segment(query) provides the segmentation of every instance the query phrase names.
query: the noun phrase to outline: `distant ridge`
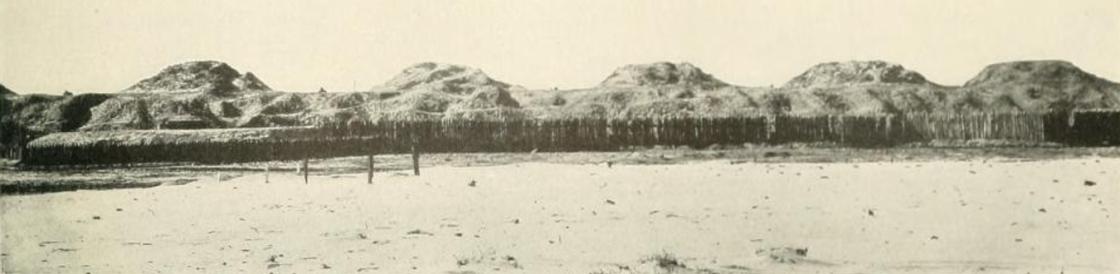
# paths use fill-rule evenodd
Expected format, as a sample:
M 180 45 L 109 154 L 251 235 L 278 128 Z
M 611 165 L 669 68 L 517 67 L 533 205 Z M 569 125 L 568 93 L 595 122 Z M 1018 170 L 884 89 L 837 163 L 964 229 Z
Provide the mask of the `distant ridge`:
M 296 126 L 328 122 L 352 122 L 379 119 L 486 118 L 543 118 L 770 115 L 785 114 L 805 115 L 994 112 L 1037 112 L 1120 108 L 1120 84 L 1087 73 L 1070 62 L 1055 60 L 1019 61 L 988 65 L 962 86 L 944 86 L 929 82 L 923 75 L 894 63 L 876 60 L 819 63 L 779 87 L 744 87 L 727 83 L 689 63 L 663 62 L 623 65 L 594 86 L 578 89 L 527 90 L 519 86 L 494 79 L 479 69 L 461 65 L 427 62 L 409 66 L 380 86 L 361 92 L 260 92 L 273 90 L 251 72 L 242 73 L 221 61 L 197 61 L 171 65 L 119 93 L 64 96 L 32 94 L 18 95 L 0 84 L 0 120 L 15 122 L 26 128 L 45 133 L 70 130 L 171 129 Z

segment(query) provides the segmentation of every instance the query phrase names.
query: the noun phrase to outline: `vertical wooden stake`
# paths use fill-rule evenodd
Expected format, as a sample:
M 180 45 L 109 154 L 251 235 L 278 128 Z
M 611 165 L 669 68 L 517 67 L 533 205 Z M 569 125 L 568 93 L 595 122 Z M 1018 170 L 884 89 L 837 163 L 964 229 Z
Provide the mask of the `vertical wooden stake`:
M 368 169 L 367 184 L 372 184 L 373 177 L 374 173 L 374 156 L 375 155 L 372 154 L 368 155 Z
M 417 150 L 417 146 L 416 142 L 413 142 L 411 149 L 412 159 L 415 177 L 420 175 L 419 160 L 419 151 Z
M 265 163 L 265 182 L 266 184 L 270 183 L 270 170 L 271 162 L 273 158 L 273 147 L 270 143 L 268 153 L 268 158 L 266 162 Z
M 308 159 L 304 157 L 302 167 L 304 175 L 305 183 L 306 184 L 310 183 L 309 182 L 309 168 Z

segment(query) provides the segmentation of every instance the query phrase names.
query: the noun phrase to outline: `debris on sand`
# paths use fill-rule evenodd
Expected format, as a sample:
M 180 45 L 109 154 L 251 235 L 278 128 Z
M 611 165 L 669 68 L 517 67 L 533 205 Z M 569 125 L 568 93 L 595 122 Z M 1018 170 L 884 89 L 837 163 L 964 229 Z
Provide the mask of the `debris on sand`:
M 512 256 L 506 255 L 504 258 L 505 263 L 511 266 L 516 269 L 520 269 L 521 267 L 519 263 L 516 258 Z
M 1085 186 L 1095 186 L 1097 183 L 1093 181 L 1089 180 L 1085 180 L 1084 183 Z
M 782 247 L 773 247 L 775 248 L 761 249 L 756 250 L 756 255 L 767 257 L 773 262 L 782 263 L 795 264 L 804 262 L 808 262 L 807 258 L 808 248 Z
M 54 252 L 73 252 L 77 250 L 78 249 L 70 248 L 55 248 L 51 251 Z
M 419 229 L 416 229 L 409 231 L 405 234 L 408 235 L 420 235 L 433 236 L 434 234 L 430 232 L 424 231 Z
M 467 256 L 455 256 L 457 266 L 461 268 L 473 265 L 481 266 L 495 270 L 499 270 L 502 268 L 507 268 L 520 269 L 523 267 L 515 257 L 510 255 L 498 256 L 496 251 L 490 250 L 486 250 L 484 251 L 480 251 L 475 254 Z M 473 272 L 457 272 L 460 273 L 475 273 Z
M 476 187 L 477 183 L 475 180 L 471 180 L 468 184 L 469 187 Z
M 676 257 L 676 255 L 666 252 L 661 252 L 663 253 L 656 254 L 643 259 L 644 260 L 639 261 L 644 264 L 649 263 L 653 263 L 657 268 L 665 271 L 668 273 L 673 273 L 680 269 L 685 269 L 688 267 L 680 260 L 682 259 Z
M 267 268 L 270 269 L 278 267 L 282 265 L 278 262 L 278 258 L 284 257 L 283 256 L 283 254 L 273 254 L 275 255 L 270 255 L 268 259 L 265 261 L 269 264 L 267 264 Z
M 605 203 L 612 205 L 613 205 L 617 204 L 612 200 L 608 199 L 604 201 L 606 202 Z
M 664 252 L 644 257 L 639 260 L 637 264 L 608 264 L 603 268 L 590 272 L 593 274 L 605 274 L 609 273 L 614 274 L 665 273 L 698 274 L 699 273 L 752 273 L 748 267 L 735 265 L 725 266 L 719 271 L 704 267 L 689 266 L 685 264 L 685 259 L 671 253 L 662 251 Z M 729 270 L 730 272 L 724 271 Z

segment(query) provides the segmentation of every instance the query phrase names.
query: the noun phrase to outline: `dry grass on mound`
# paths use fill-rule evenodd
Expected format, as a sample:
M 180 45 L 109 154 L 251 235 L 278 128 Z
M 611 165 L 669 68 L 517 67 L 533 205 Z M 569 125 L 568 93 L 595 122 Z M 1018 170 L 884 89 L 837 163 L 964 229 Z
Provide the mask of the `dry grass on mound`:
M 72 146 L 89 146 L 99 144 L 110 143 L 116 145 L 179 144 L 196 143 L 220 143 L 235 140 L 243 141 L 273 139 L 294 139 L 308 137 L 314 132 L 310 127 L 294 128 L 257 128 L 223 129 L 183 130 L 136 130 L 56 133 L 37 139 L 28 145 L 31 147 Z

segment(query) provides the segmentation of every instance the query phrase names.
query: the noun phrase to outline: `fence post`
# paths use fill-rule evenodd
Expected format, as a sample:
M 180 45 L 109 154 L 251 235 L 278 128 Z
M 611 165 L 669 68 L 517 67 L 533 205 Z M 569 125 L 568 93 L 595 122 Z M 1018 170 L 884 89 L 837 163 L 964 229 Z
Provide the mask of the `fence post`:
M 375 155 L 372 154 L 368 155 L 368 169 L 367 184 L 372 184 L 373 180 L 374 170 L 374 156 Z
M 269 142 L 268 147 L 268 158 L 266 159 L 265 166 L 265 182 L 266 184 L 270 183 L 270 170 L 271 162 L 273 159 L 274 155 L 273 148 L 273 144 Z
M 302 165 L 303 172 L 304 174 L 305 184 L 309 184 L 309 166 L 308 159 L 306 156 L 303 158 Z
M 419 152 L 417 148 L 418 144 L 416 137 L 412 138 L 411 146 L 411 150 L 412 162 L 415 176 L 419 176 L 420 174 L 419 161 Z

